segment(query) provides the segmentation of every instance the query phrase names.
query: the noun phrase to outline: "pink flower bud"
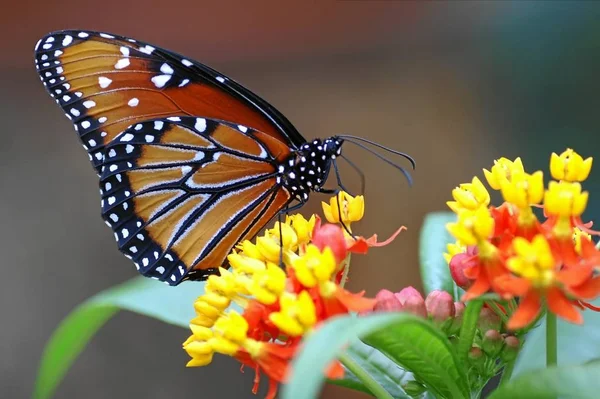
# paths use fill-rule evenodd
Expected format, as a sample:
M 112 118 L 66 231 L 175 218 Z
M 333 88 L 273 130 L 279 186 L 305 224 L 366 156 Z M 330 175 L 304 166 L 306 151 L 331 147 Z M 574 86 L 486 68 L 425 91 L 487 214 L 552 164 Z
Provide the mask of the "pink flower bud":
M 449 263 L 449 268 L 451 276 L 455 282 L 458 286 L 464 289 L 468 289 L 473 281 L 465 276 L 465 269 L 469 268 L 477 264 L 478 260 L 475 256 L 477 253 L 477 248 L 474 246 L 468 246 L 466 253 L 460 253 L 452 257 Z
M 332 251 L 338 264 L 346 258 L 347 254 L 347 244 L 341 227 L 333 224 L 327 224 L 321 225 L 317 223 L 314 229 L 312 239 L 312 243 L 318 247 L 322 251 L 325 247 L 329 247 Z
M 403 289 L 399 292 L 394 294 L 399 301 L 402 305 L 404 311 L 424 318 L 427 317 L 427 313 L 424 300 L 421 294 L 414 287 L 410 286 Z
M 441 323 L 455 316 L 455 310 L 453 298 L 449 293 L 439 290 L 434 290 L 429 294 L 425 300 L 425 303 L 428 314 L 433 320 Z
M 403 311 L 413 314 L 417 316 L 425 318 L 427 317 L 427 313 L 425 305 L 424 300 L 420 299 L 416 297 L 409 297 L 403 305 Z
M 373 311 L 401 311 L 403 308 L 403 306 L 395 295 L 395 294 L 388 290 L 383 290 L 379 291 L 375 297 L 376 301 L 377 301 L 374 307 Z
M 500 318 L 494 311 L 487 307 L 483 307 L 481 310 L 478 322 L 478 328 L 482 331 L 495 330 L 499 331 L 502 323 Z
M 424 299 L 418 290 L 411 286 L 410 286 L 403 289 L 399 292 L 395 294 L 396 296 L 402 304 L 404 304 L 408 298 L 413 298 L 411 297 L 417 298 L 424 302 Z

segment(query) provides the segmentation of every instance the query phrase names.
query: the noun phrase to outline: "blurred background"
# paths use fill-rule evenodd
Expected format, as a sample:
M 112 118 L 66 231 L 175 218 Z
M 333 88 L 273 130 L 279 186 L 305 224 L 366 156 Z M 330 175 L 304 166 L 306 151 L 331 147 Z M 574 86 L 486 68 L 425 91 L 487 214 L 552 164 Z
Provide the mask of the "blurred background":
M 358 0 L 352 1 L 176 1 L 153 5 L 140 1 L 15 1 L 0 15 L 0 62 L 2 140 L 0 146 L 0 253 L 2 257 L 0 352 L 0 398 L 29 398 L 43 345 L 62 318 L 82 301 L 101 290 L 135 276 L 135 268 L 117 250 L 111 233 L 101 220 L 96 177 L 69 122 L 45 92 L 36 75 L 32 55 L 35 41 L 49 31 L 68 28 L 118 33 L 174 50 L 216 68 L 247 86 L 281 110 L 307 138 L 343 133 L 359 135 L 408 153 L 416 158 L 415 185 L 410 189 L 400 174 L 367 154 L 345 149 L 367 174 L 367 218 L 357 226 L 360 234 L 387 236 L 402 224 L 409 228 L 393 244 L 354 260 L 349 287 L 373 295 L 381 288 L 397 291 L 407 285 L 419 286 L 417 255 L 419 228 L 426 213 L 444 209 L 452 188 L 490 165 L 494 158 L 522 156 L 527 170 L 546 169 L 550 152 L 573 147 L 586 157 L 600 154 L 600 78 L 600 4 L 595 2 L 557 1 L 477 1 L 427 2 Z M 250 398 L 253 373 L 238 375 L 239 363 L 220 357 L 207 369 L 186 369 L 187 356 L 180 347 L 189 332 L 123 311 L 106 325 L 83 352 L 57 391 L 57 398 Z M 361 397 L 338 387 L 326 387 L 323 398 Z M 600 195 L 600 181 L 597 169 L 586 186 L 595 201 Z M 319 210 L 319 195 L 314 195 L 304 214 Z M 359 188 L 355 173 L 344 168 L 350 187 Z

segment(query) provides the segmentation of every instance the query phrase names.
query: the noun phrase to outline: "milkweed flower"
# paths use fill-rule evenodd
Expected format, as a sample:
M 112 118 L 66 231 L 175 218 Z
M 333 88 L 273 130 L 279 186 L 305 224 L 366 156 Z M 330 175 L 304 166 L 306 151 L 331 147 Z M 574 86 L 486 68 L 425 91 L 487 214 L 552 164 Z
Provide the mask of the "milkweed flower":
M 591 222 L 585 223 L 581 218 L 587 206 L 589 195 L 582 187 L 582 182 L 589 176 L 593 158 L 584 159 L 571 148 L 558 155 L 553 152 L 550 162 L 550 173 L 553 178 L 545 189 L 542 170 L 527 174 L 520 157 L 512 161 L 504 157 L 496 160 L 490 170 L 483 169 L 489 187 L 500 192 L 505 201 L 499 206 L 489 205 L 476 177 L 467 185 L 458 186 L 472 191 L 477 189 L 479 201 L 455 189 L 451 194 L 456 201 L 447 203 L 457 215 L 457 222 L 447 224 L 448 231 L 457 239 L 457 243 L 449 245 L 446 256 L 452 276 L 458 285 L 467 289 L 463 300 L 473 299 L 489 292 L 495 293 L 504 299 L 518 298 L 518 307 L 509 313 L 508 328 L 515 330 L 528 326 L 535 320 L 544 308 L 573 323 L 581 323 L 583 319 L 578 309 L 585 307 L 596 310 L 588 301 L 600 296 L 600 255 L 591 238 L 599 233 L 591 230 Z M 542 207 L 545 219 L 540 219 L 532 210 Z
M 366 253 L 369 248 L 388 244 L 403 228 L 399 229 L 390 239 L 380 242 L 375 234 L 369 238 L 349 237 L 338 224 L 322 224 L 320 218 L 314 215 L 308 219 L 300 215 L 290 215 L 282 224 L 278 222 L 253 242 L 246 240 L 238 244 L 228 257 L 231 270 L 219 269 L 220 275 L 210 276 L 205 285 L 205 293 L 195 300 L 196 317 L 190 321 L 191 336 L 182 345 L 190 357 L 189 367 L 205 366 L 210 364 L 215 354 L 230 355 L 256 372 L 254 391 L 256 393 L 261 375 L 265 374 L 269 381 L 268 398 L 275 398 L 278 384 L 287 381 L 290 361 L 299 349 L 302 337 L 319 327 L 320 323 L 338 314 L 362 313 L 373 309 L 377 300 L 364 297 L 364 292 L 352 293 L 342 287 L 340 275 L 347 272 L 350 253 Z M 364 198 L 341 193 L 322 206 L 327 219 L 335 223 L 346 224 L 360 220 L 364 213 Z M 325 372 L 328 378 L 339 378 L 343 376 L 343 368 L 336 362 Z M 235 303 L 241 312 L 229 308 Z M 281 258 L 284 268 L 278 266 Z M 338 199 L 342 208 L 337 207 Z

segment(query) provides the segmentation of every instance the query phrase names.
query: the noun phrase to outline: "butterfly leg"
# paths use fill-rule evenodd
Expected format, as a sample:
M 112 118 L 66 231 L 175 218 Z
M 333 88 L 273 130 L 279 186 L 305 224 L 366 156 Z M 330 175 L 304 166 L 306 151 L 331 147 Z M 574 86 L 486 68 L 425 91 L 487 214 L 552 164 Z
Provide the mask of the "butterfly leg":
M 335 195 L 336 201 L 337 201 L 338 215 L 340 223 L 346 232 L 355 240 L 357 240 L 357 238 L 349 229 L 345 224 L 342 219 L 341 210 L 341 206 L 338 193 L 339 194 L 340 190 L 339 188 L 333 189 L 320 188 L 319 190 L 314 190 L 322 193 Z
M 279 230 L 280 243 L 280 247 L 279 266 L 285 269 L 285 266 L 283 262 L 283 247 L 282 222 L 282 215 L 287 215 L 291 212 L 301 208 L 305 203 L 305 201 L 302 201 L 297 204 L 291 207 L 290 208 L 289 204 L 285 206 L 285 208 L 278 212 Z

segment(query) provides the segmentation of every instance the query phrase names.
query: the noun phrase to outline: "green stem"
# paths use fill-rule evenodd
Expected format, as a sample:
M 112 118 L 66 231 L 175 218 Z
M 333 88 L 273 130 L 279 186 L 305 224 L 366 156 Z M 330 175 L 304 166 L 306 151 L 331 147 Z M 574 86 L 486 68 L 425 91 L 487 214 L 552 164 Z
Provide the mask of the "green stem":
M 501 318 L 503 323 L 506 324 L 508 320 L 508 316 L 502 310 L 495 301 L 486 301 L 486 304 Z
M 556 315 L 549 311 L 546 315 L 546 366 L 553 366 L 557 364 L 557 322 Z
M 339 361 L 359 379 L 371 392 L 376 398 L 381 399 L 393 399 L 393 397 L 367 372 L 346 353 L 342 352 L 338 357 Z
M 516 356 L 515 359 L 514 359 L 506 364 L 502 373 L 500 384 L 501 385 L 509 381 L 512 375 L 516 361 Z

